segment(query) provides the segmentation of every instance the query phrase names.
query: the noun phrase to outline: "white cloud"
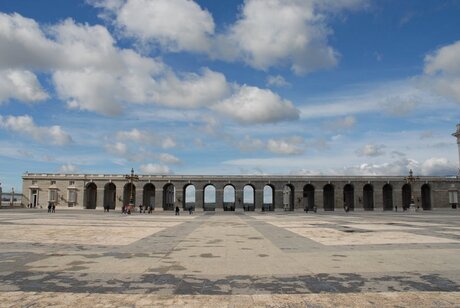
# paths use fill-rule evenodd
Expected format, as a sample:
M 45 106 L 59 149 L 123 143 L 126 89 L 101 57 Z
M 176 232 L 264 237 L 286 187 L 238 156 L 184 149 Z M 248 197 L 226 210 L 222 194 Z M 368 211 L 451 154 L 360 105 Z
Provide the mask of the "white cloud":
M 338 118 L 334 120 L 324 122 L 323 125 L 327 130 L 336 131 L 341 131 L 344 129 L 349 129 L 355 126 L 356 124 L 356 119 L 355 117 L 350 115 L 351 116 L 346 116 L 342 118 Z
M 22 116 L 8 116 L 6 117 L 0 116 L 0 127 L 8 130 L 14 132 L 30 137 L 41 143 L 47 143 L 57 145 L 64 145 L 68 144 L 72 142 L 71 136 L 61 129 L 61 127 L 56 125 L 48 127 L 38 126 L 34 123 L 33 118 L 27 115 Z
M 261 139 L 253 138 L 249 135 L 245 135 L 242 139 L 236 142 L 236 146 L 242 151 L 247 152 L 253 151 L 257 151 L 265 148 L 265 144 Z
M 109 143 L 105 145 L 105 150 L 111 154 L 119 156 L 125 156 L 128 152 L 128 148 L 126 144 L 121 142 L 117 142 L 113 143 Z
M 77 171 L 78 170 L 78 166 L 69 163 L 67 164 L 61 165 L 59 168 L 59 172 L 64 173 L 73 173 Z
M 214 106 L 211 108 L 243 124 L 250 124 L 271 123 L 283 121 L 297 120 L 299 117 L 299 112 L 290 101 L 284 100 L 276 94 L 269 90 L 244 85 L 240 87 L 238 91 L 229 98 Z
M 181 160 L 175 156 L 171 154 L 165 153 L 161 153 L 159 156 L 159 158 L 162 163 L 169 164 L 180 164 L 181 162 Z
M 155 133 L 151 132 L 143 131 L 135 128 L 129 131 L 117 131 L 116 136 L 117 140 L 128 142 L 134 142 L 140 144 L 145 144 L 162 147 L 163 148 L 172 148 L 177 146 L 176 142 L 172 137 L 168 136 L 161 136 Z
M 357 151 L 358 155 L 373 157 L 380 156 L 386 153 L 382 150 L 386 147 L 383 145 L 369 144 L 365 144 L 363 148 Z
M 334 67 L 338 60 L 338 55 L 327 43 L 327 37 L 330 32 L 325 23 L 324 18 L 315 11 L 313 1 L 287 0 L 274 0 L 270 1 L 258 0 L 247 0 L 241 8 L 240 17 L 230 28 L 228 32 L 217 40 L 218 50 L 218 56 L 230 59 L 241 59 L 252 67 L 265 70 L 272 66 L 288 64 L 295 73 L 304 74 L 318 69 Z
M 140 168 L 141 172 L 145 174 L 158 174 L 163 175 L 172 174 L 171 170 L 166 166 L 157 164 L 147 163 L 149 164 L 141 165 Z
M 41 86 L 35 74 L 26 70 L 16 70 L 9 69 L 5 70 L 0 70 L 0 103 L 12 99 L 16 99 L 25 102 L 35 102 L 44 100 L 48 98 L 48 95 Z
M 271 152 L 278 154 L 289 155 L 302 154 L 305 150 L 305 142 L 303 138 L 299 137 L 290 137 L 292 138 L 274 140 L 276 139 L 269 139 L 267 143 L 267 149 Z
M 268 86 L 281 87 L 290 87 L 291 85 L 290 83 L 285 80 L 283 76 L 279 75 L 274 76 L 270 75 L 267 78 L 267 84 Z
M 424 69 L 425 75 L 422 79 L 423 84 L 434 90 L 438 94 L 454 100 L 458 103 L 460 103 L 460 40 L 454 43 L 440 48 L 431 54 L 427 55 L 425 58 L 425 67 Z
M 214 32 L 214 22 L 211 14 L 207 11 L 202 9 L 198 4 L 193 1 L 185 0 L 127 0 L 116 12 L 116 23 L 126 34 L 137 38 L 144 42 L 152 42 L 158 44 L 164 49 L 172 51 L 206 51 L 209 47 L 209 38 Z
M 452 162 L 445 158 L 431 158 L 424 161 L 421 165 L 421 171 L 422 175 L 444 176 L 449 175 L 457 175 L 458 171 L 458 165 Z

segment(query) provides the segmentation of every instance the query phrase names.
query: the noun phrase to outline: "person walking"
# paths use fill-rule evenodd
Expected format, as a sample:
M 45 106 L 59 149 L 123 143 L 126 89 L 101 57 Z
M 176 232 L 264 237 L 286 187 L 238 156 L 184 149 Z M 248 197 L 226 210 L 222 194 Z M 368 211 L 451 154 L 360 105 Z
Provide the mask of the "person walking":
M 180 215 L 180 210 L 178 206 L 176 206 L 175 210 L 175 214 L 176 216 Z
M 51 213 L 51 210 L 52 206 L 50 201 L 48 204 L 48 213 Z
M 55 213 L 55 203 L 53 203 L 52 206 L 52 213 Z

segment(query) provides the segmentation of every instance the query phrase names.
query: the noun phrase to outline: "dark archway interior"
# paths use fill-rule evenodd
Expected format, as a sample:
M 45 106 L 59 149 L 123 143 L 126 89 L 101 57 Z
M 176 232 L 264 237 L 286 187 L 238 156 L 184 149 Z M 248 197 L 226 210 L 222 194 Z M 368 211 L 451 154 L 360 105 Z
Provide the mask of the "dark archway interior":
M 309 184 L 306 184 L 303 191 L 304 205 L 304 209 L 313 210 L 315 206 L 315 189 L 313 185 Z
M 402 188 L 402 205 L 404 210 L 408 209 L 410 207 L 411 201 L 411 196 L 412 192 L 411 191 L 411 187 L 409 184 L 405 184 Z
M 328 184 L 324 186 L 323 190 L 323 194 L 324 210 L 327 211 L 334 211 L 335 204 L 334 199 L 335 198 L 334 193 L 334 187 L 330 184 Z
M 344 186 L 343 192 L 344 208 L 348 206 L 348 210 L 353 211 L 355 206 L 354 205 L 354 189 L 353 185 L 349 184 L 348 184 Z
M 383 188 L 383 210 L 386 211 L 392 211 L 393 209 L 393 189 L 391 185 L 390 184 L 386 184 Z
M 163 192 L 163 209 L 166 210 L 174 210 L 175 194 L 175 189 L 173 184 L 168 184 L 164 187 Z
M 375 210 L 374 209 L 374 201 L 373 186 L 369 184 L 366 184 L 363 188 L 363 206 L 364 210 L 371 211 Z
M 104 205 L 103 203 L 104 208 L 115 209 L 116 205 L 116 185 L 112 183 L 107 183 L 104 188 L 104 201 L 103 199 Z
M 422 206 L 423 210 L 430 210 L 432 209 L 431 200 L 431 189 L 429 185 L 428 184 L 424 184 L 421 188 Z
M 85 203 L 85 208 L 88 209 L 94 209 L 96 208 L 97 200 L 97 187 L 95 183 L 90 183 L 86 186 L 85 191 L 85 197 L 84 195 Z
M 123 203 L 124 205 L 128 205 L 131 204 L 135 206 L 136 204 L 136 187 L 134 184 L 128 183 L 124 186 L 123 197 Z
M 155 187 L 153 184 L 149 183 L 145 185 L 144 184 L 143 193 L 143 204 L 144 208 L 147 208 L 151 206 L 153 209 L 155 206 Z

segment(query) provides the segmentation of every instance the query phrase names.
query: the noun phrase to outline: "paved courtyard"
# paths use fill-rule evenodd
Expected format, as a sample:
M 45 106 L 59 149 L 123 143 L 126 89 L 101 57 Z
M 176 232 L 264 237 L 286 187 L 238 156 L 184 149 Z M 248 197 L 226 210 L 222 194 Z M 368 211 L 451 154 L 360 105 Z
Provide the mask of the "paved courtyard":
M 180 305 L 196 307 L 313 306 L 413 306 L 460 307 L 460 210 L 436 210 L 431 212 L 405 213 L 400 212 L 312 213 L 254 213 L 204 212 L 176 216 L 171 212 L 157 212 L 151 215 L 138 213 L 128 216 L 115 212 L 105 213 L 101 211 L 62 210 L 50 215 L 44 210 L 23 209 L 19 210 L 0 210 L 0 307 L 63 305 L 88 306 L 165 306 Z

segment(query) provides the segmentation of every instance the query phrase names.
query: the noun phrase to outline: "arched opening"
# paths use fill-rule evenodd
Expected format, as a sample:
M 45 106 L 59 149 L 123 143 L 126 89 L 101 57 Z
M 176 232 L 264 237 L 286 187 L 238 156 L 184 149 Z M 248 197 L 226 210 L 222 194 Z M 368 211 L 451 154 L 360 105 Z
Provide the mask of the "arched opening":
M 363 206 L 364 210 L 369 211 L 373 211 L 374 209 L 374 201 L 373 186 L 370 184 L 366 184 L 363 188 Z
M 123 204 L 126 205 L 130 205 L 130 204 L 134 206 L 136 205 L 136 187 L 134 184 L 128 183 L 126 184 L 125 184 L 123 192 Z
M 195 210 L 196 200 L 196 189 L 194 185 L 190 184 L 188 185 L 186 185 L 183 191 L 184 191 L 183 205 L 184 209 L 184 210 L 188 210 L 192 209 L 193 211 Z
M 351 211 L 355 210 L 354 209 L 354 186 L 350 184 L 346 184 L 343 189 L 343 195 L 344 209 Z
M 243 207 L 245 211 L 254 211 L 255 209 L 255 201 L 254 203 L 255 197 L 255 190 L 253 186 L 248 184 L 249 185 L 245 185 L 243 189 Z
M 103 204 L 104 208 L 115 209 L 116 205 L 116 187 L 114 183 L 110 182 L 111 183 L 107 183 L 104 187 L 104 197 Z
M 97 205 L 97 187 L 95 183 L 93 182 L 91 182 L 86 185 L 84 193 L 84 200 L 85 208 L 88 209 L 95 209 Z
M 424 184 L 421 188 L 422 205 L 422 209 L 425 210 L 430 210 L 432 209 L 431 200 L 431 189 L 429 185 L 428 184 Z
M 383 210 L 386 211 L 392 211 L 393 209 L 393 189 L 391 185 L 389 184 L 385 184 L 383 187 Z
M 328 184 L 324 186 L 323 191 L 323 202 L 324 202 L 323 206 L 325 211 L 334 211 L 335 204 L 334 187 L 332 184 Z
M 175 209 L 174 204 L 175 206 L 175 200 L 176 196 L 175 195 L 176 191 L 174 185 L 170 183 L 169 183 L 165 185 L 163 189 L 163 209 L 166 210 L 173 210 Z
M 206 186 L 205 185 L 203 197 L 204 199 L 203 205 L 205 211 L 215 211 L 216 205 L 216 189 L 214 185 L 210 184 Z
M 224 211 L 235 211 L 235 189 L 233 185 L 227 185 L 224 187 L 223 194 L 223 207 Z
M 284 210 L 294 211 L 294 188 L 292 185 L 288 184 L 284 186 L 283 191 L 283 202 Z
M 412 196 L 411 185 L 409 184 L 404 184 L 402 188 L 402 204 L 403 210 L 405 210 L 409 209 L 411 202 Z
M 148 183 L 144 185 L 143 190 L 143 203 L 144 209 L 147 209 L 151 207 L 153 210 L 155 207 L 155 187 L 152 183 Z
M 263 195 L 263 206 L 262 211 L 273 211 L 274 209 L 274 189 L 270 184 L 269 186 L 268 184 L 264 186 Z
M 303 191 L 303 195 L 304 209 L 311 210 L 313 210 L 315 206 L 315 198 L 314 193 L 315 195 L 315 189 L 313 185 L 309 184 L 308 184 L 304 186 Z

